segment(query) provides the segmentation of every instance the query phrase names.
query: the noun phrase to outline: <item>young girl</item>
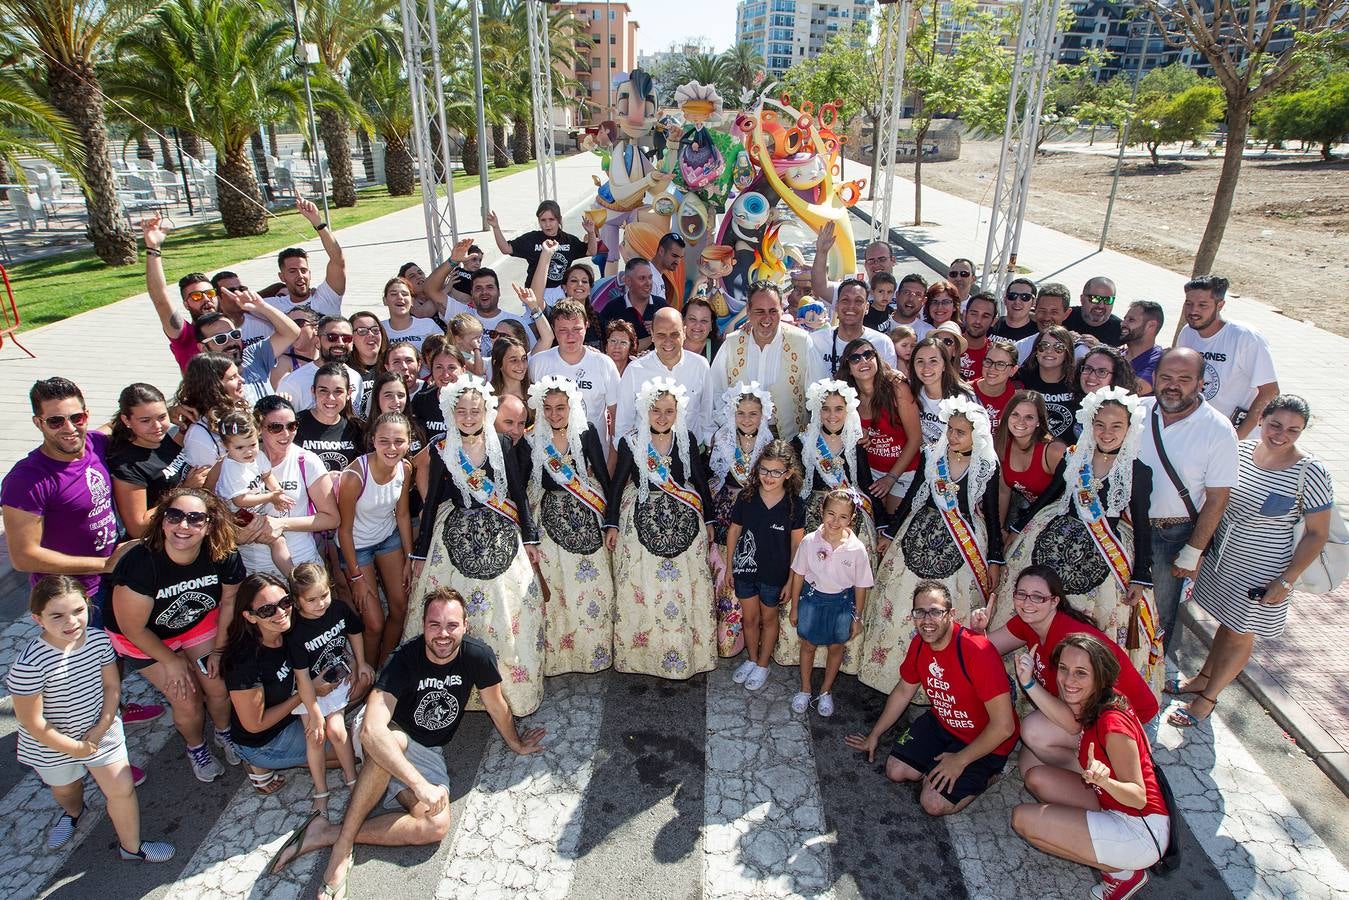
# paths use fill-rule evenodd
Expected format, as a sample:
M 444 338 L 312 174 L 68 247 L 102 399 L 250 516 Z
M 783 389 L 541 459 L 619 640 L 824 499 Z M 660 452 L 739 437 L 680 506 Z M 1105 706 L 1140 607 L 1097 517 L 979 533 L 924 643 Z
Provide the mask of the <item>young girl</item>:
M 800 638 L 800 669 L 801 689 L 791 700 L 792 712 L 804 714 L 811 702 L 815 651 L 817 647 L 827 647 L 827 658 L 821 691 L 815 702 L 820 715 L 826 717 L 833 715 L 834 705 L 831 690 L 842 663 L 845 643 L 860 634 L 867 593 L 874 583 L 867 549 L 850 528 L 856 509 L 854 494 L 847 490 L 832 490 L 823 501 L 821 526 L 801 540 L 793 556 L 790 581 L 787 590 L 790 619 Z
M 354 687 L 358 696 L 373 684 L 374 670 L 365 660 L 363 643 L 350 638 L 365 631 L 361 617 L 344 603 L 333 603 L 327 571 L 320 563 L 303 563 L 293 570 L 288 584 L 296 610 L 291 629 L 284 635 L 287 655 L 295 675 L 301 703 L 293 712 L 303 717 L 306 733 L 316 737 L 306 742 L 307 762 L 316 787 L 312 799 L 316 810 L 326 814 L 328 797 L 324 743 L 330 743 L 343 771 L 346 787 L 353 788 L 356 778 L 355 755 L 347 733 L 343 714 Z M 322 698 L 317 696 L 314 683 L 320 680 L 337 686 Z
M 892 326 L 888 333 L 895 348 L 897 359 L 897 366 L 900 371 L 907 371 L 910 363 L 917 339 L 915 330 L 910 325 L 897 324 Z
M 1023 389 L 1015 392 L 1007 405 L 997 431 L 994 444 L 999 456 L 1001 475 L 999 486 L 999 516 L 1006 532 L 1022 520 L 1025 510 L 1054 484 L 1053 476 L 1067 452 L 1066 445 L 1052 438 L 1048 414 L 1042 396 L 1036 391 Z
M 403 277 L 394 277 L 386 283 L 383 294 L 383 302 L 389 312 L 389 318 L 381 322 L 390 343 L 407 342 L 420 351 L 422 343 L 426 337 L 440 333 L 440 328 L 429 318 L 418 318 L 413 315 L 414 296 L 415 292 L 411 283 Z
M 18 724 L 18 762 L 32 766 L 62 808 L 62 814 L 47 835 L 46 850 L 56 852 L 69 843 L 84 812 L 83 779 L 87 771 L 105 794 L 108 814 L 117 833 L 120 859 L 162 863 L 175 856 L 172 844 L 141 840 L 139 809 L 119 711 L 120 682 L 114 649 L 103 631 L 88 628 L 89 600 L 80 581 L 65 575 L 45 575 L 30 594 L 30 614 L 42 631 L 21 650 L 5 678 Z
M 481 323 L 474 315 L 465 312 L 457 314 L 449 320 L 449 335 L 453 345 L 465 370 L 471 374 L 480 377 L 484 377 L 484 367 L 481 352 L 483 329 Z
M 366 625 L 363 636 L 365 656 L 378 666 L 401 639 L 406 614 L 412 569 L 407 555 L 413 543 L 409 499 L 411 465 L 406 459 L 412 427 L 405 415 L 387 412 L 375 419 L 370 429 L 372 451 L 362 456 L 343 471 L 338 496 L 340 519 L 338 537 L 355 604 Z M 376 579 L 382 584 L 388 605 L 387 626 Z
M 935 445 L 946 429 L 938 411 L 943 400 L 958 397 L 974 397 L 969 385 L 961 378 L 958 363 L 960 353 L 953 353 L 941 342 L 945 334 L 929 334 L 915 345 L 909 368 L 910 382 L 919 404 L 920 421 L 925 445 Z
M 799 496 L 803 476 L 789 443 L 775 439 L 760 451 L 749 479 L 732 506 L 725 547 L 725 565 L 721 578 L 733 581 L 735 597 L 740 606 L 747 657 L 732 677 L 751 691 L 759 691 L 768 680 L 770 659 L 777 642 L 779 627 L 777 609 L 781 593 L 790 576 L 790 562 L 804 536 L 805 507 Z
M 993 336 L 988 339 L 988 347 L 982 363 L 982 375 L 973 384 L 975 396 L 988 412 L 991 428 L 996 434 L 1007 406 L 1020 386 L 1013 378 L 1017 374 L 1019 356 L 1015 343 L 1005 338 Z
M 267 506 L 278 515 L 288 513 L 295 502 L 280 488 L 268 458 L 258 452 L 258 432 L 252 416 L 242 412 L 233 412 L 225 415 L 219 423 L 218 434 L 226 452 L 215 487 L 215 492 L 235 515 L 236 525 L 246 525 L 256 514 L 268 515 Z M 273 563 L 279 571 L 288 574 L 293 566 L 288 545 L 281 536 L 266 542 L 269 547 Z

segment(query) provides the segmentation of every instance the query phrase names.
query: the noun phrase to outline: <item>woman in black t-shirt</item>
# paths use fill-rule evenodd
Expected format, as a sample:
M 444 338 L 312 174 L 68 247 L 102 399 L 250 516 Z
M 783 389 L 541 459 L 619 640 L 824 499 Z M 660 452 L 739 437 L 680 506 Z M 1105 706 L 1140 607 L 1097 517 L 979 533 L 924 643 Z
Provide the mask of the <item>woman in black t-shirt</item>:
M 140 538 L 144 535 L 153 509 L 166 492 L 184 482 L 197 486 L 203 482 L 207 468 L 189 469 L 181 452 L 181 433 L 172 436 L 166 399 L 156 387 L 143 383 L 134 383 L 123 389 L 119 398 L 119 414 L 113 423 L 107 465 L 113 480 L 113 496 L 117 511 L 130 538 Z
M 1080 398 L 1073 381 L 1074 360 L 1074 344 L 1071 334 L 1060 326 L 1054 326 L 1037 336 L 1030 356 L 1019 370 L 1018 378 L 1024 389 L 1037 391 L 1042 395 L 1049 418 L 1051 436 L 1057 440 L 1071 442 Z
M 318 369 L 314 378 L 314 406 L 297 414 L 296 420 L 298 428 L 294 442 L 299 446 L 314 453 L 322 459 L 329 471 L 341 471 L 363 452 L 363 430 L 351 407 L 352 399 L 345 367 L 339 363 L 328 363 Z
M 217 626 L 222 613 L 227 622 L 232 615 L 237 587 L 246 573 L 237 550 L 232 515 L 214 495 L 199 488 L 178 487 L 169 492 L 152 515 L 141 544 L 126 552 L 114 570 L 112 602 L 105 611 L 104 628 L 129 670 L 138 671 L 170 700 L 174 723 L 186 743 L 189 760 L 198 779 L 209 783 L 224 772 L 205 743 L 203 703 L 212 720 L 217 742 L 232 765 L 238 763 L 229 726 L 228 696 L 219 675 L 219 658 L 224 646 L 224 635 Z
M 272 794 L 284 786 L 284 779 L 275 770 L 306 765 L 306 736 L 301 718 L 293 714 L 301 703 L 284 640 L 293 623 L 293 606 L 284 583 L 268 572 L 248 576 L 239 587 L 236 609 L 228 628 L 223 673 L 230 705 L 230 721 L 240 757 L 244 762 L 251 782 L 259 794 Z M 337 686 L 318 678 L 314 683 L 315 693 L 323 698 Z

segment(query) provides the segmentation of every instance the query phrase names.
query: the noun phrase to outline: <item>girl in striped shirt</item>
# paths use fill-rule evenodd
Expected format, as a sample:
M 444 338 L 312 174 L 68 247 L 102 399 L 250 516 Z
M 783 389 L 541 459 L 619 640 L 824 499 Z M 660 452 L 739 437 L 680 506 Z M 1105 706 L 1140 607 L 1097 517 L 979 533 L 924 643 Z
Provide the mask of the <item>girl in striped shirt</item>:
M 163 842 L 141 841 L 139 809 L 118 708 L 120 684 L 114 649 L 102 630 L 88 628 L 89 601 L 80 581 L 64 575 L 49 575 L 40 580 L 30 595 L 30 613 L 42 631 L 22 649 L 5 678 L 19 725 L 18 760 L 32 767 L 51 790 L 63 813 L 48 834 L 47 850 L 58 851 L 70 841 L 84 812 L 83 777 L 88 771 L 106 797 L 108 812 L 119 839 L 120 859 L 162 863 L 174 857 L 173 845 Z

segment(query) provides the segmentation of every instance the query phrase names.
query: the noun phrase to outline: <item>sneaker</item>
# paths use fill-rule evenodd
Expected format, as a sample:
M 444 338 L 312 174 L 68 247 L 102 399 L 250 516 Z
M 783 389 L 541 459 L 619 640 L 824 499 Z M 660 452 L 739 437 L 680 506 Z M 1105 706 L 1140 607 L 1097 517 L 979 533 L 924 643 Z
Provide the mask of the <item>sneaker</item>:
M 208 783 L 212 782 L 223 774 L 224 769 L 211 753 L 205 743 L 195 748 L 188 748 L 187 755 L 191 764 L 195 777 L 200 781 Z
M 745 687 L 750 691 L 757 691 L 763 688 L 767 681 L 770 673 L 770 668 L 754 665 L 754 669 L 745 681 Z
M 227 763 L 231 766 L 239 766 L 241 761 L 234 743 L 230 737 L 225 737 L 217 732 L 214 736 L 214 740 L 215 746 L 221 749 Z
M 49 831 L 46 848 L 50 852 L 57 851 L 64 847 L 72 838 L 78 825 L 79 817 L 74 817 L 63 811 L 57 822 Z
M 139 787 L 147 780 L 147 773 L 142 769 L 134 765 L 130 766 L 134 786 Z
M 791 701 L 791 708 L 794 714 L 804 714 L 810 705 L 811 697 L 810 693 L 802 691 L 795 694 Z
M 834 711 L 834 702 L 831 693 L 822 693 L 816 700 L 816 709 L 820 716 L 825 717 L 829 717 L 833 715 Z
M 1102 882 L 1092 887 L 1091 894 L 1097 900 L 1126 900 L 1139 892 L 1149 880 L 1147 869 L 1134 870 L 1127 878 L 1121 879 L 1109 873 L 1102 873 Z
M 152 863 L 163 863 L 173 859 L 176 850 L 172 844 L 160 841 L 142 841 L 138 852 L 132 853 L 119 845 L 118 850 L 120 859 L 125 861 L 136 860 Z
M 736 669 L 732 677 L 733 682 L 737 684 L 743 684 L 753 673 L 757 667 L 753 660 L 746 660 Z
M 165 709 L 162 705 L 154 704 L 145 704 L 127 703 L 122 707 L 121 714 L 124 725 L 142 724 L 154 721 L 163 715 Z

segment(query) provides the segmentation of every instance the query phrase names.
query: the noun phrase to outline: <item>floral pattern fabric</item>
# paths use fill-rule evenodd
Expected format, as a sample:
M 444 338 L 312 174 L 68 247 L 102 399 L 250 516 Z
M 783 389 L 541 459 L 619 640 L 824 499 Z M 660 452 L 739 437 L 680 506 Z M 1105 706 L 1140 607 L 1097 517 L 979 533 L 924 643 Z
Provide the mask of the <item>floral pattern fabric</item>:
M 543 525 L 539 550 L 539 569 L 548 590 L 545 606 L 544 675 L 551 676 L 569 673 L 594 673 L 609 668 L 613 659 L 613 627 L 614 597 L 610 555 L 602 545 L 593 552 L 573 552 L 575 546 L 590 547 L 589 541 L 579 544 L 568 539 L 570 535 L 599 528 L 598 516 L 562 490 L 543 494 L 543 513 L 539 518 Z M 560 517 L 570 522 L 587 514 L 592 521 L 581 528 L 549 527 L 550 513 L 568 509 L 568 515 Z

